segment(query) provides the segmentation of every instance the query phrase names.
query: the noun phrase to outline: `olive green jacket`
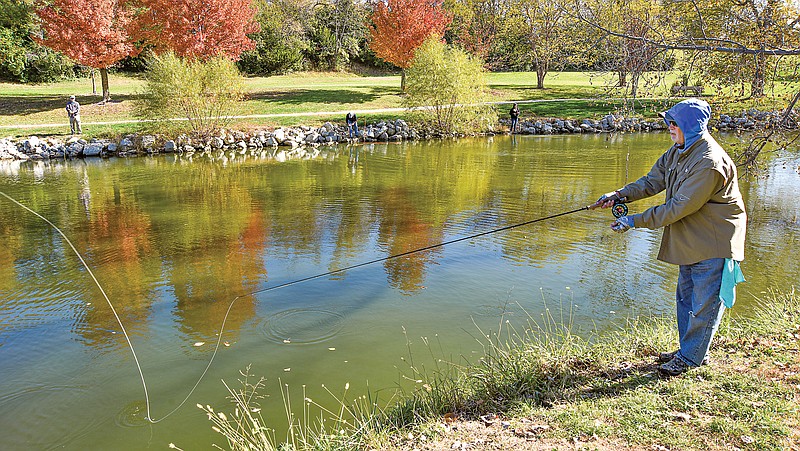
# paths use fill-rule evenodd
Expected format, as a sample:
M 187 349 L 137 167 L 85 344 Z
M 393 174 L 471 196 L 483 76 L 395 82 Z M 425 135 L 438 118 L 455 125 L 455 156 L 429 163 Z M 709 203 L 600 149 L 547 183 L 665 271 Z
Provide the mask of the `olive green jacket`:
M 712 258 L 731 258 L 741 262 L 744 258 L 744 244 L 747 220 L 744 203 L 738 187 L 736 166 L 729 156 L 707 131 L 683 153 L 674 145 L 659 158 L 648 174 L 618 191 L 629 202 L 652 196 L 666 190 L 666 200 L 664 204 L 653 207 L 640 214 L 633 215 L 634 226 L 653 229 L 664 227 L 658 259 L 673 264 L 686 265 Z

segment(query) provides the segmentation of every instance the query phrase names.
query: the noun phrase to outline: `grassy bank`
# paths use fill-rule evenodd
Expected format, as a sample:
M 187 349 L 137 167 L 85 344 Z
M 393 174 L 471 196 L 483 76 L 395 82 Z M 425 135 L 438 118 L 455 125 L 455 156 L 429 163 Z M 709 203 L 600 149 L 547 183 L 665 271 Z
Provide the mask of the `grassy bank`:
M 400 76 L 361 76 L 345 73 L 296 73 L 282 76 L 246 78 L 245 84 L 247 95 L 234 114 L 239 117 L 232 126 L 241 128 L 322 124 L 328 120 L 342 122 L 345 111 L 352 110 L 362 111 L 362 119 L 408 118 L 404 111 L 380 112 L 401 107 Z M 133 114 L 133 106 L 144 86 L 142 79 L 121 74 L 112 74 L 110 81 L 111 103 L 100 105 L 101 95 L 92 93 L 91 79 L 70 80 L 58 83 L 31 85 L 0 83 L 0 136 L 63 135 L 69 131 L 64 109 L 67 97 L 74 94 L 82 105 L 82 119 L 86 137 L 117 135 L 142 129 Z M 586 72 L 551 73 L 546 80 L 546 89 L 535 89 L 536 75 L 530 72 L 488 73 L 487 78 L 492 102 L 521 101 L 522 117 L 595 118 L 625 108 L 624 92 L 618 88 L 608 88 L 614 83 L 605 76 Z M 656 96 L 658 100 L 637 101 L 634 105 L 636 113 L 649 117 L 677 100 L 669 97 L 668 87 L 663 86 L 646 95 Z M 780 108 L 785 105 L 750 104 L 724 106 L 737 109 L 753 106 L 763 109 Z M 712 104 L 718 101 L 710 88 L 704 94 Z M 502 104 L 500 111 L 504 115 L 508 107 Z
M 350 404 L 344 403 L 327 424 L 337 433 L 332 435 L 298 426 L 290 441 L 293 447 L 310 449 L 437 450 L 462 449 L 723 450 L 741 449 L 764 450 L 799 449 L 800 437 L 800 299 L 793 291 L 767 298 L 748 317 L 727 315 L 713 346 L 711 364 L 674 378 L 660 377 L 653 359 L 657 352 L 676 348 L 673 320 L 668 318 L 630 320 L 611 333 L 582 339 L 552 319 L 545 324 L 535 324 L 526 332 L 509 331 L 486 338 L 484 358 L 470 366 L 438 363 L 438 372 L 418 371 L 412 366 L 407 376 L 416 381 L 416 389 L 401 396 L 399 404 L 379 411 L 366 399 Z M 255 430 L 243 416 L 211 414 L 218 426 L 222 425 L 229 438 L 245 430 Z M 257 443 L 256 448 L 237 447 L 229 441 L 231 449 L 272 449 L 276 442 L 265 434 L 262 441 L 240 437 L 244 442 Z M 238 411 L 252 411 L 244 401 Z M 223 416 L 236 421 L 220 421 Z

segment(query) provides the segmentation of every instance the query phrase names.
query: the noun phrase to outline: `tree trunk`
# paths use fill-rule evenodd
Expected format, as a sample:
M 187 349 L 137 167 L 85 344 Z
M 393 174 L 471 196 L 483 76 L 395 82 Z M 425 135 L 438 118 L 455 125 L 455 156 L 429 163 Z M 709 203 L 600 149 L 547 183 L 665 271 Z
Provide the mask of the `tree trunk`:
M 537 89 L 544 89 L 544 79 L 547 73 L 546 69 L 537 66 Z
M 108 72 L 107 68 L 100 68 L 102 90 L 103 94 L 103 98 L 102 102 L 104 103 L 110 100 L 109 86 L 108 77 Z
M 764 96 L 764 87 L 765 83 L 764 76 L 764 67 L 766 63 L 766 57 L 764 54 L 760 54 L 755 57 L 755 65 L 751 91 L 753 98 L 759 98 Z
M 405 93 L 406 89 L 406 71 L 403 67 L 403 69 L 401 69 L 401 92 L 404 93 Z
M 638 92 L 638 86 L 639 74 L 634 72 L 631 77 L 630 97 L 634 99 L 636 99 Z
M 620 70 L 619 72 L 618 70 L 618 77 L 619 79 L 617 87 L 624 87 L 627 85 L 627 81 L 626 77 L 627 75 L 625 71 Z

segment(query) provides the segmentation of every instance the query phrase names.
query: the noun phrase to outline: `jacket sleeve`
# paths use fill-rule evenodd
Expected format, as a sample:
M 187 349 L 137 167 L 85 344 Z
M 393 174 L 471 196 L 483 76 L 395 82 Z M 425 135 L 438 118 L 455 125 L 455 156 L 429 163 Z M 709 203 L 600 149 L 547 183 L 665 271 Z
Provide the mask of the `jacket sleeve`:
M 634 216 L 634 226 L 654 229 L 663 227 L 676 222 L 700 210 L 723 185 L 724 179 L 723 175 L 713 168 L 706 167 L 696 171 L 684 180 L 671 198 L 666 200 L 664 204 L 652 207 L 640 214 Z
M 665 153 L 655 163 L 648 174 L 620 189 L 619 192 L 621 197 L 626 197 L 628 202 L 634 201 L 653 196 L 666 189 L 666 181 L 667 153 Z

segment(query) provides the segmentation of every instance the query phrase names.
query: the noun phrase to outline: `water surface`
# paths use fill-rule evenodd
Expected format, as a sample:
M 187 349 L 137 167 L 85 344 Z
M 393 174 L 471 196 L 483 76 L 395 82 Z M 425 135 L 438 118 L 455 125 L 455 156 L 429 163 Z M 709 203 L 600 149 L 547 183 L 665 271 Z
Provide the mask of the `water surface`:
M 146 379 L 153 418 L 161 419 L 183 400 L 209 362 L 224 317 L 229 310 L 217 359 L 186 405 L 157 425 L 147 425 L 144 393 L 134 360 L 109 305 L 64 240 L 47 223 L 0 197 L 0 439 L 1 449 L 164 449 L 171 441 L 184 449 L 208 449 L 211 442 L 222 443 L 196 403 L 228 408 L 222 378 L 235 387 L 242 368 L 267 379 L 263 412 L 277 430 L 283 430 L 281 383 L 325 405 L 333 405 L 322 384 L 338 395 L 349 382 L 351 398 L 370 391 L 387 401 L 397 386 L 413 387 L 409 363 L 435 365 L 435 356 L 458 362 L 474 360 L 481 352 L 478 335 L 548 316 L 581 332 L 618 327 L 632 315 L 672 315 L 676 267 L 655 261 L 661 232 L 637 229 L 623 235 L 611 233 L 609 211 L 582 212 L 332 274 L 276 290 L 269 287 L 585 206 L 601 195 L 643 175 L 670 142 L 665 134 L 605 136 L 505 137 L 453 141 L 326 148 L 299 158 L 275 152 L 258 158 L 229 155 L 214 160 L 169 156 L 123 159 L 0 163 L 0 189 L 58 225 L 77 247 L 111 299 L 133 342 Z M 800 181 L 798 157 L 777 156 L 770 162 L 766 178 L 741 184 L 750 216 L 745 272 L 749 282 L 741 287 L 734 314 L 744 314 L 770 289 L 784 289 L 797 282 Z M 630 205 L 634 213 L 663 200 L 659 197 Z

